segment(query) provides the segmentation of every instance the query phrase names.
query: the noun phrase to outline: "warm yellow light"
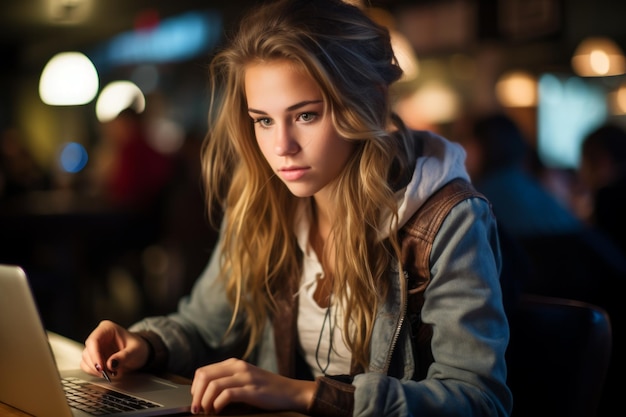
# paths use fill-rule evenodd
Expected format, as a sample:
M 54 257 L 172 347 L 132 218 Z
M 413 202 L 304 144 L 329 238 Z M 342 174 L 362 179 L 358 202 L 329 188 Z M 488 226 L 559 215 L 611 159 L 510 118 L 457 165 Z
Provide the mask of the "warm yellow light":
M 613 115 L 617 115 L 621 116 L 626 114 L 626 83 L 622 83 L 617 90 L 610 94 L 610 99 L 611 111 Z
M 600 37 L 590 37 L 583 40 L 579 45 L 574 53 L 571 61 L 574 71 L 579 75 L 585 77 L 612 76 L 626 73 L 626 62 L 622 50 L 615 42 L 608 38 Z
M 433 80 L 435 81 L 428 81 L 412 94 L 399 102 L 396 109 L 401 118 L 411 125 L 416 126 L 423 124 L 429 125 L 447 123 L 453 120 L 458 116 L 460 107 L 460 100 L 457 93 L 449 86 L 441 81 Z
M 589 57 L 590 65 L 593 71 L 597 74 L 603 75 L 607 74 L 610 68 L 610 59 L 606 52 L 601 50 L 595 50 L 590 53 Z
M 42 101 L 47 104 L 63 106 L 68 105 L 80 105 L 88 103 L 94 98 L 97 93 L 99 85 L 98 76 L 96 69 L 91 61 L 83 54 L 79 52 L 62 52 L 51 58 L 44 68 L 41 75 L 39 86 L 39 94 Z
M 537 105 L 537 81 L 534 76 L 527 72 L 518 70 L 508 72 L 502 75 L 498 80 L 495 87 L 497 97 L 502 106 L 507 107 L 531 107 Z
M 105 86 L 99 96 L 96 103 L 96 115 L 98 120 L 103 123 L 111 120 L 117 116 L 121 111 L 129 107 L 134 109 L 140 113 L 144 111 L 145 107 L 145 98 L 142 92 L 137 85 L 129 81 L 114 81 Z

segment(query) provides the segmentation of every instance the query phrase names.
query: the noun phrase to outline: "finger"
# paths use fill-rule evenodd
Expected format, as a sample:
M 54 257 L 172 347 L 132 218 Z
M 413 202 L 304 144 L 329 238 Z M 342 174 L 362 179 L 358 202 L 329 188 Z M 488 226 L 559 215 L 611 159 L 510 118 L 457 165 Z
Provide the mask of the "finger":
M 107 368 L 113 376 L 120 376 L 127 372 L 130 372 L 138 368 L 134 366 L 133 353 L 127 349 L 124 349 L 110 356 L 107 360 L 106 364 Z
M 214 365 L 210 365 L 197 369 L 193 378 L 191 387 L 192 401 L 192 412 L 197 413 L 203 412 L 204 413 L 210 413 L 208 403 L 206 409 L 203 405 L 203 400 L 208 384 L 215 375 L 210 372 L 210 368 L 214 367 Z
M 104 376 L 103 371 L 110 372 L 115 370 L 111 370 L 111 356 L 123 349 L 125 345 L 124 334 L 125 330 L 113 322 L 103 319 L 85 341 L 85 349 L 83 355 L 84 364 L 80 368 L 86 368 L 90 374 L 96 374 Z M 111 373 L 115 375 L 116 371 Z
M 81 363 L 81 368 L 87 372 L 94 375 L 100 375 L 104 365 L 104 360 L 97 345 L 92 341 L 88 340 L 83 351 Z
M 240 360 L 228 360 L 218 364 L 212 371 L 219 374 L 219 377 L 214 377 L 208 381 L 202 400 L 202 405 L 204 409 L 214 413 L 220 413 L 223 408 L 232 403 L 236 402 L 247 403 L 253 405 L 258 405 L 263 403 L 262 398 L 254 398 L 259 393 L 262 397 L 263 385 L 267 382 L 258 380 L 259 373 L 263 374 L 264 372 L 252 365 Z
M 80 368 L 85 372 L 92 375 L 98 375 L 98 373 L 95 367 L 93 362 L 90 358 L 88 352 L 84 349 L 82 356 L 80 364 Z
M 202 367 L 196 370 L 192 383 L 192 394 L 202 395 L 205 390 L 208 383 L 213 380 L 232 375 L 237 372 L 236 367 L 239 360 L 235 359 L 227 359 L 227 360 Z
M 194 378 L 192 385 L 191 391 L 192 397 L 191 407 L 192 413 L 196 414 L 203 413 L 208 413 L 208 406 L 206 410 L 203 405 L 203 398 L 206 388 L 206 384 L 204 384 L 200 381 L 198 381 Z
M 212 404 L 215 397 L 221 391 L 222 387 L 226 387 L 230 386 L 226 381 L 239 371 L 242 366 L 241 364 L 246 362 L 235 359 L 227 359 L 227 360 L 213 364 L 197 369 L 194 376 L 191 387 L 192 399 L 192 408 L 195 412 L 214 413 L 215 411 Z
M 108 323 L 102 320 L 98 325 L 90 334 L 85 341 L 85 347 L 91 351 L 95 352 L 100 350 L 101 345 L 110 343 L 112 338 L 111 334 L 113 331 Z
M 230 404 L 237 403 L 243 403 L 255 406 L 263 404 L 262 399 L 258 398 L 258 393 L 254 394 L 253 391 L 254 391 L 253 387 L 247 386 L 242 386 L 236 383 L 234 385 L 227 388 L 223 387 L 211 402 L 212 412 L 219 414 L 224 408 Z
M 118 343 L 120 349 L 108 357 L 107 364 L 108 368 L 116 372 L 123 373 L 133 371 L 145 365 L 149 355 L 150 348 L 147 341 L 141 337 L 124 329 L 119 332 Z
M 240 384 L 234 376 L 224 376 L 219 378 L 210 380 L 202 391 L 197 392 L 194 396 L 194 402 L 197 396 L 201 408 L 205 413 L 214 414 L 219 412 L 215 402 L 218 397 L 222 396 L 221 407 L 222 408 L 229 403 L 229 396 L 227 392 L 229 390 L 240 386 Z

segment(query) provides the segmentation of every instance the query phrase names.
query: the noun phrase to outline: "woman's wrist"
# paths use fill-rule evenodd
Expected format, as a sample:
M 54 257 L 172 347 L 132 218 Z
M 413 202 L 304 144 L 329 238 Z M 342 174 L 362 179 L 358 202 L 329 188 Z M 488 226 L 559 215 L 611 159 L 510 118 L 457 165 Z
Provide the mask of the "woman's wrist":
M 313 381 L 305 380 L 294 380 L 296 384 L 297 395 L 294 395 L 295 404 L 292 408 L 296 411 L 302 413 L 306 413 L 312 406 L 314 399 L 317 384 Z

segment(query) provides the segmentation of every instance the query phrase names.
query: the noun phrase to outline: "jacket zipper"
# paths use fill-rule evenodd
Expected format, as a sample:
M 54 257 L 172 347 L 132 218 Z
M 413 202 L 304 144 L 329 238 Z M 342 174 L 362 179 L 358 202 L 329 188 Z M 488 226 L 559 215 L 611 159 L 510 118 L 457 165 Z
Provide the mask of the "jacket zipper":
M 406 314 L 407 306 L 407 296 L 406 285 L 408 277 L 408 273 L 403 270 L 403 279 L 399 279 L 401 300 L 401 313 L 398 319 L 397 323 L 390 347 L 384 367 L 384 374 L 388 374 L 389 369 L 392 356 L 395 349 Z M 399 268 L 398 270 L 398 278 L 400 277 Z

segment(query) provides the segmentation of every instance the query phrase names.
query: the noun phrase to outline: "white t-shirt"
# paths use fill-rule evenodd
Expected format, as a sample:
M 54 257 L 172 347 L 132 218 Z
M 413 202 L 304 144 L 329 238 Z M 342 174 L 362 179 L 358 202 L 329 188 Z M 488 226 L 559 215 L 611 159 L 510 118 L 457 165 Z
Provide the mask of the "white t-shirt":
M 298 242 L 304 253 L 302 277 L 300 283 L 298 320 L 297 324 L 299 341 L 304 357 L 314 376 L 349 374 L 351 361 L 351 354 L 343 339 L 343 315 L 340 306 L 331 299 L 331 308 L 320 307 L 314 299 L 314 294 L 317 286 L 318 278 L 324 279 L 322 267 L 315 252 L 308 243 L 308 239 L 310 227 L 310 213 L 305 209 L 300 211 L 296 227 Z M 330 346 L 332 337 L 332 351 Z

